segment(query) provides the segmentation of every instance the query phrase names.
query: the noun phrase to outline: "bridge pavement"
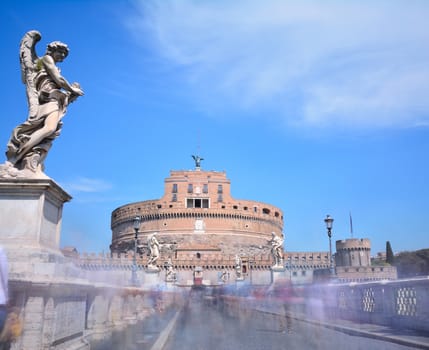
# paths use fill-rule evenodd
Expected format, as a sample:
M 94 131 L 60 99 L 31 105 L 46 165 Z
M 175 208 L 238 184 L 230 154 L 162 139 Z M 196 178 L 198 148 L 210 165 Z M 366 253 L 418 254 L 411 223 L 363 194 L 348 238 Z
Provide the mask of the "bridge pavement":
M 91 350 L 114 350 L 118 349 L 131 350 L 166 350 L 197 349 L 206 350 L 230 350 L 321 349 L 347 349 L 384 350 L 429 349 L 429 335 L 411 331 L 405 331 L 377 325 L 340 320 L 329 322 L 302 317 L 298 314 L 291 313 L 286 318 L 283 309 L 270 305 L 265 305 L 256 309 L 249 310 L 238 315 L 230 315 L 218 305 L 209 305 L 201 300 L 190 300 L 188 304 L 161 312 L 157 312 L 145 320 L 120 332 L 115 332 L 110 340 L 91 344 Z
M 169 338 L 163 350 L 199 349 L 204 350 L 238 350 L 313 349 L 382 350 L 429 349 L 429 335 L 419 334 L 415 332 L 400 332 L 396 330 L 368 324 L 355 324 L 343 321 L 333 322 L 325 322 L 300 318 L 293 314 L 286 317 L 282 309 L 278 308 L 274 310 L 251 310 L 235 316 L 228 316 L 226 312 L 206 305 L 197 303 L 185 309 L 177 320 L 177 327 L 169 334 Z
M 297 313 L 291 313 L 290 317 L 297 321 L 332 330 L 355 336 L 368 338 L 405 346 L 408 348 L 421 349 L 429 349 L 429 333 L 407 329 L 400 329 L 376 324 L 357 322 L 341 319 L 333 319 L 325 320 L 307 316 Z M 268 304 L 263 307 L 257 307 L 256 310 L 263 313 L 280 315 L 284 313 L 277 307 Z

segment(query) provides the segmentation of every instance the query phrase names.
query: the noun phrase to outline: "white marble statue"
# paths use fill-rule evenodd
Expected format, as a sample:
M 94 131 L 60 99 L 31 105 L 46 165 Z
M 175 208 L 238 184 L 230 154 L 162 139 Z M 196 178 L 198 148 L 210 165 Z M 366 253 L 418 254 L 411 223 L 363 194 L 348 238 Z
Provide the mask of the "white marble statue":
M 221 277 L 222 282 L 226 283 L 227 282 L 229 278 L 229 274 L 227 270 L 225 269 L 224 269 L 221 274 L 220 279 Z
M 166 281 L 169 282 L 175 282 L 177 279 L 177 274 L 175 270 L 174 269 L 171 259 L 168 259 L 168 261 L 166 265 L 167 266 L 166 277 Z
M 236 275 L 237 279 L 241 279 L 242 277 L 242 262 L 241 258 L 237 255 L 235 257 L 235 267 Z
M 35 48 L 37 42 L 42 38 L 38 31 L 33 30 L 26 33 L 20 43 L 20 57 L 22 81 L 26 86 L 29 112 L 26 121 L 16 127 L 13 131 L 7 146 L 7 162 L 0 168 L 0 177 L 8 173 L 12 176 L 20 177 L 20 170 L 27 174 L 29 169 L 34 173 L 43 172 L 43 163 L 54 139 L 59 136 L 62 125 L 62 119 L 66 113 L 66 109 L 69 104 L 84 94 L 78 83 L 69 83 L 62 75 L 56 63 L 61 62 L 67 57 L 69 50 L 66 44 L 58 41 L 50 43 L 44 56 L 38 58 Z
M 156 232 L 149 236 L 148 241 L 148 246 L 150 254 L 148 261 L 148 267 L 156 267 L 155 263 L 158 259 L 160 254 L 160 245 L 156 237 L 157 233 Z
M 274 259 L 274 266 L 277 267 L 283 267 L 283 253 L 284 235 L 278 236 L 273 232 L 272 233 L 272 239 L 268 242 L 271 243 L 272 250 L 272 254 Z

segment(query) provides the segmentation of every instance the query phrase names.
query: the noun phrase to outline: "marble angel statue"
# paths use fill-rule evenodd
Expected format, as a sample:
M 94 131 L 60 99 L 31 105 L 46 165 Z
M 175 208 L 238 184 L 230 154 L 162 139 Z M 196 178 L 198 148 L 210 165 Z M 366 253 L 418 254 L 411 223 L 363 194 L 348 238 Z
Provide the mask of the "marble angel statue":
M 272 239 L 268 242 L 271 243 L 272 250 L 272 254 L 274 259 L 274 266 L 277 267 L 282 267 L 283 265 L 283 251 L 284 235 L 278 236 L 273 232 L 272 233 Z
M 62 125 L 62 119 L 66 113 L 66 109 L 69 104 L 84 94 L 78 83 L 69 83 L 62 75 L 56 63 L 61 62 L 67 57 L 69 50 L 66 44 L 56 41 L 48 44 L 45 56 L 37 57 L 35 47 L 41 36 L 38 31 L 33 30 L 26 33 L 20 43 L 20 60 L 22 81 L 26 86 L 29 112 L 26 121 L 16 127 L 13 131 L 7 146 L 7 165 L 19 171 L 29 169 L 34 173 L 43 172 L 43 163 L 54 139 L 59 136 Z

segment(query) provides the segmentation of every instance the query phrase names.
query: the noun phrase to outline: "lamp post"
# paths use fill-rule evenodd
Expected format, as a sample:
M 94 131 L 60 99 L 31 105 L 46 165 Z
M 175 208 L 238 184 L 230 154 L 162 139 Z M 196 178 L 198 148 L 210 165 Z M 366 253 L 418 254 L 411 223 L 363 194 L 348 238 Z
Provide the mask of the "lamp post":
M 141 221 L 140 216 L 136 216 L 134 219 L 133 223 L 133 227 L 135 232 L 134 241 L 134 246 L 133 263 L 132 268 L 131 285 L 133 286 L 137 286 L 139 285 L 137 277 L 137 261 L 136 261 L 138 238 L 138 229 L 139 231 Z
M 253 280 L 252 276 L 254 265 L 255 267 L 255 262 L 256 262 L 254 258 L 254 257 L 250 260 L 249 261 L 250 277 L 250 283 L 253 287 Z
M 288 255 L 288 266 L 290 278 L 290 282 L 292 282 L 292 259 L 291 255 Z
M 329 266 L 331 278 L 334 274 L 334 270 L 332 256 L 332 248 L 331 241 L 332 231 L 332 227 L 334 219 L 329 215 L 328 214 L 324 220 L 326 226 L 329 239 Z

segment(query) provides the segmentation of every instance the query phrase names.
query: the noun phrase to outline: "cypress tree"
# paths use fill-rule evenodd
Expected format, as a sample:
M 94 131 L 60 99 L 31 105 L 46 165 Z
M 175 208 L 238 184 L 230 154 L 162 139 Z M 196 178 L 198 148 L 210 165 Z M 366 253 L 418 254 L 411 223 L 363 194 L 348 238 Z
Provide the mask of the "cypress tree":
M 394 261 L 394 257 L 390 242 L 391 241 L 387 241 L 386 244 L 386 262 L 390 264 L 391 265 L 393 265 Z

